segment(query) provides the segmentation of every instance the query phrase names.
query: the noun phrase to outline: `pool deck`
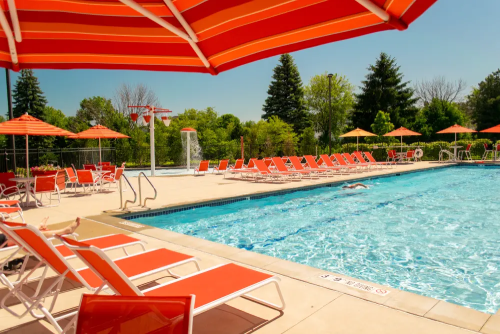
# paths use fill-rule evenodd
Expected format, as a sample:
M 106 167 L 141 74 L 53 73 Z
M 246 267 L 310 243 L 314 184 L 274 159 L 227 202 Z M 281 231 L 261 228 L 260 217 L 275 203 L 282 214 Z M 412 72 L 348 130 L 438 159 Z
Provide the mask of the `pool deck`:
M 162 247 L 198 257 L 203 269 L 222 263 L 232 262 L 279 276 L 287 308 L 282 313 L 240 298 L 195 317 L 193 333 L 239 334 L 244 333 L 280 333 L 295 334 L 307 332 L 320 334 L 325 333 L 427 333 L 469 333 L 500 334 L 500 312 L 491 315 L 449 303 L 353 278 L 358 282 L 389 291 L 388 295 L 383 296 L 320 278 L 324 274 L 340 275 L 315 268 L 173 232 L 136 224 L 131 224 L 122 218 L 116 217 L 120 203 L 118 191 L 100 193 L 93 196 L 69 193 L 62 196 L 62 203 L 59 207 L 26 210 L 24 216 L 27 222 L 35 225 L 45 216 L 50 216 L 50 227 L 54 229 L 65 224 L 78 216 L 86 217 L 78 231 L 80 239 L 114 233 L 123 233 L 146 241 L 148 249 Z M 158 191 L 157 199 L 147 203 L 153 209 L 178 206 L 306 187 L 312 187 L 362 178 L 401 173 L 444 166 L 433 162 L 421 162 L 355 175 L 347 175 L 279 184 L 259 183 L 237 180 L 225 179 L 220 175 L 165 177 L 151 178 Z M 0 308 L 0 333 L 50 333 L 54 330 L 44 321 L 34 321 L 29 315 L 19 320 Z M 56 305 L 57 312 L 75 308 L 86 290 L 68 282 Z M 256 297 L 278 302 L 276 291 L 266 287 L 255 292 Z M 137 284 L 155 281 L 162 282 L 173 279 L 164 272 L 141 280 Z M 188 265 L 175 271 L 181 275 L 193 272 L 195 266 Z M 119 251 L 111 251 L 109 256 L 116 258 L 124 255 Z M 71 262 L 77 268 L 84 265 L 74 258 Z M 137 190 L 137 178 L 132 178 L 132 184 Z M 125 192 L 127 198 L 133 198 L 131 190 Z M 0 287 L 0 298 L 7 292 Z M 138 207 L 132 207 L 132 212 L 139 211 Z M 15 305 L 20 310 L 22 305 Z

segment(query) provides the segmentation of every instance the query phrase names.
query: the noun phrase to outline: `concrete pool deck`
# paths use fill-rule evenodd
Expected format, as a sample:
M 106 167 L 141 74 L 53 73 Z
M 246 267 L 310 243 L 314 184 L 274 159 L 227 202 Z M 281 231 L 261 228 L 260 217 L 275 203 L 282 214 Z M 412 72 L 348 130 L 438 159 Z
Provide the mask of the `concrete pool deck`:
M 277 275 L 282 279 L 282 288 L 287 306 L 283 313 L 278 312 L 240 298 L 216 309 L 195 317 L 194 333 L 220 333 L 235 334 L 251 332 L 261 333 L 285 333 L 294 334 L 308 331 L 314 333 L 468 333 L 500 334 L 500 312 L 491 315 L 434 299 L 356 279 L 353 280 L 391 292 L 383 296 L 320 278 L 324 274 L 341 275 L 201 239 L 151 227 L 128 223 L 123 219 L 102 211 L 112 211 L 120 206 L 118 191 L 88 196 L 63 195 L 61 207 L 26 210 L 24 215 L 27 222 L 36 224 L 45 216 L 50 216 L 51 229 L 78 216 L 86 217 L 78 231 L 81 239 L 111 233 L 124 233 L 148 242 L 147 249 L 163 247 L 201 258 L 202 269 L 221 263 L 232 262 Z M 315 186 L 333 182 L 343 182 L 364 177 L 376 177 L 380 175 L 406 172 L 444 166 L 436 163 L 422 162 L 373 172 L 281 184 L 258 183 L 227 179 L 222 176 L 209 175 L 198 177 L 189 176 L 177 177 L 158 177 L 151 180 L 159 191 L 157 200 L 148 202 L 153 209 L 189 204 L 301 187 Z M 51 333 L 50 326 L 44 321 L 35 321 L 29 316 L 19 319 L 0 309 L 0 332 L 18 333 Z M 85 289 L 69 284 L 55 306 L 60 311 L 76 307 Z M 276 303 L 277 297 L 273 289 L 264 288 L 254 294 L 258 297 L 265 297 Z M 171 279 L 162 273 L 139 282 L 146 283 L 156 278 L 160 282 Z M 178 273 L 183 274 L 191 273 L 194 268 L 187 266 Z M 122 252 L 114 251 L 110 253 L 113 258 L 122 256 Z M 77 268 L 83 266 L 77 259 L 71 260 Z M 0 297 L 6 293 L 5 289 L 0 289 Z M 137 179 L 133 179 L 132 183 L 136 189 Z M 131 190 L 125 196 L 132 197 Z

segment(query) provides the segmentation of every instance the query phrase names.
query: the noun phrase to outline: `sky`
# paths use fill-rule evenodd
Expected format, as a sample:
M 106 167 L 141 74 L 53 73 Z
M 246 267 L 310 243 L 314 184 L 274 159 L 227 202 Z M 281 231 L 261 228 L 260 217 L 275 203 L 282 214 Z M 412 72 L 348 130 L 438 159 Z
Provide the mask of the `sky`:
M 462 79 L 468 84 L 467 93 L 488 75 L 500 67 L 500 40 L 498 36 L 500 25 L 498 18 L 500 11 L 500 0 L 439 0 L 405 31 L 388 31 L 299 51 L 292 54 L 305 85 L 315 75 L 327 72 L 344 75 L 358 88 L 367 73 L 367 67 L 374 62 L 382 51 L 396 58 L 406 81 L 430 80 L 437 76 L 444 76 L 451 81 Z M 274 67 L 278 64 L 278 57 L 273 57 L 242 66 L 215 76 L 207 74 L 139 71 L 71 70 L 36 70 L 35 74 L 38 78 L 49 105 L 61 110 L 68 116 L 76 114 L 81 100 L 93 96 L 113 97 L 118 87 L 123 83 L 135 85 L 141 83 L 150 86 L 159 97 L 162 107 L 171 109 L 175 115 L 189 108 L 204 109 L 211 106 L 220 114 L 232 113 L 243 121 L 260 119 Z M 6 86 L 4 71 L 0 71 L 0 113 L 4 116 L 7 112 Z M 11 72 L 12 87 L 17 77 L 17 73 Z

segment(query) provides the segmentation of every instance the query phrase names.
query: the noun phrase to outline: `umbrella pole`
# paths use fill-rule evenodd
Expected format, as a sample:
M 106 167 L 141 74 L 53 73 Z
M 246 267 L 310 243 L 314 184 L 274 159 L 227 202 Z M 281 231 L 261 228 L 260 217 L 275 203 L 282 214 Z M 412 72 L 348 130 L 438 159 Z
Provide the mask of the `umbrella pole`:
M 99 162 L 102 163 L 101 147 L 101 138 L 97 139 L 99 140 Z
M 401 153 L 402 151 L 403 144 L 402 141 L 402 137 L 404 136 L 401 136 Z
M 359 136 L 357 136 L 357 151 L 359 151 Z
M 26 174 L 28 178 L 29 176 L 29 158 L 28 141 L 28 135 L 26 135 Z

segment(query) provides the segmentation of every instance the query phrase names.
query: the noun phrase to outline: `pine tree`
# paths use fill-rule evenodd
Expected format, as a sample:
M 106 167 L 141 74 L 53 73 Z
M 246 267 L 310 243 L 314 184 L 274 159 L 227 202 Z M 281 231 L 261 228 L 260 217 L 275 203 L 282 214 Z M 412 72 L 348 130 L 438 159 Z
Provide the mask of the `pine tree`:
M 396 60 L 385 53 L 381 53 L 375 65 L 371 65 L 361 88 L 362 92 L 356 96 L 357 100 L 352 119 L 353 126 L 365 129 L 370 129 L 378 112 L 382 110 L 389 113 L 392 122 L 396 128 L 401 126 L 410 127 L 414 121 L 418 110 L 415 106 L 417 99 L 413 97 L 414 91 L 409 85 L 409 82 L 403 82 L 403 75 L 400 71 L 400 67 L 396 64 Z
M 26 113 L 30 115 L 43 120 L 44 115 L 44 111 L 47 101 L 43 94 L 42 89 L 41 91 L 37 77 L 34 75 L 33 70 L 21 70 L 20 74 L 14 87 L 13 94 L 13 98 L 14 106 L 13 111 L 14 117 L 19 117 Z
M 284 121 L 292 125 L 296 133 L 301 134 L 303 130 L 311 125 L 310 117 L 304 102 L 304 91 L 302 85 L 302 81 L 297 67 L 295 64 L 292 56 L 288 54 L 282 54 L 279 60 L 281 62 L 274 68 L 274 72 L 271 83 L 268 90 L 268 96 L 263 107 L 264 114 L 261 117 L 267 121 L 271 116 L 277 116 Z
M 13 113 L 14 117 L 19 117 L 26 113 L 39 119 L 44 120 L 44 112 L 47 101 L 43 94 L 42 89 L 41 91 L 37 77 L 34 75 L 33 70 L 21 70 L 20 75 L 17 80 L 13 90 L 13 104 L 14 102 Z M 44 137 L 40 136 L 36 136 L 29 139 L 29 146 L 37 148 L 47 146 L 45 145 L 51 141 L 46 141 Z M 25 147 L 24 139 L 20 136 L 16 136 L 16 147 Z

